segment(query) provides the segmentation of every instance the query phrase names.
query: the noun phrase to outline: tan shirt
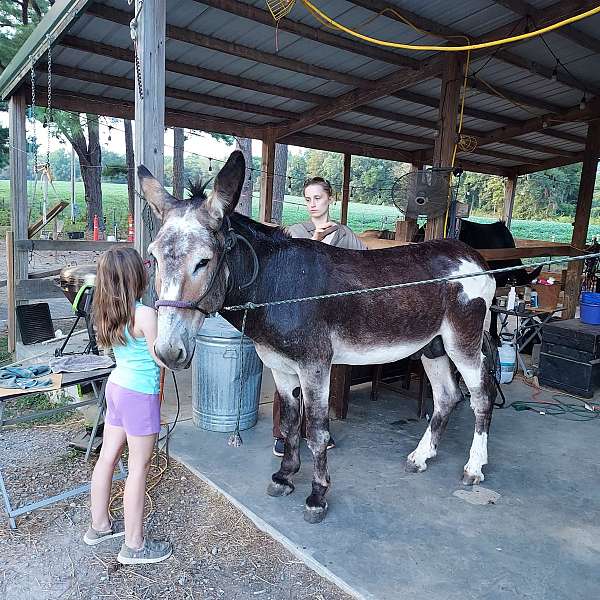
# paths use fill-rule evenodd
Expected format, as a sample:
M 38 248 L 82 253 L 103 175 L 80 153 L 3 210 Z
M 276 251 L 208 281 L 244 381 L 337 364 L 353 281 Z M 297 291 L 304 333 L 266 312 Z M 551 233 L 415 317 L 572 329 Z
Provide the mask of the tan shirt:
M 337 230 L 326 236 L 322 241 L 330 245 L 341 248 L 353 250 L 367 250 L 367 246 L 358 238 L 350 228 L 342 224 L 336 223 L 338 226 Z M 287 232 L 294 238 L 312 239 L 315 229 L 315 225 L 310 221 L 292 225 L 287 228 Z

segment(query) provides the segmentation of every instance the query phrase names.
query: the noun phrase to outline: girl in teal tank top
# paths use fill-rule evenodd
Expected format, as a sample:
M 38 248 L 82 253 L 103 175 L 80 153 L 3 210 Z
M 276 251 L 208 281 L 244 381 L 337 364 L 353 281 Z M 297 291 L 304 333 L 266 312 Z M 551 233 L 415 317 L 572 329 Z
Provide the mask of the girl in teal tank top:
M 99 258 L 93 304 L 94 323 L 100 347 L 112 348 L 116 361 L 116 367 L 110 375 L 106 387 L 106 413 L 102 449 L 94 470 L 91 487 L 91 525 L 83 538 L 86 544 L 94 545 L 115 537 L 125 537 L 117 558 L 122 564 L 154 563 L 164 560 L 171 555 L 172 550 L 169 542 L 148 539 L 144 536 L 143 523 L 146 481 L 157 434 L 160 430 L 160 405 L 159 392 L 160 370 L 153 348 L 157 333 L 157 316 L 155 310 L 145 306 L 139 301 L 147 285 L 147 273 L 140 255 L 133 248 L 119 247 L 110 249 Z M 124 496 L 124 524 L 110 520 L 108 509 L 114 470 L 126 442 L 129 450 L 128 473 Z
M 110 381 L 124 388 L 147 394 L 157 394 L 159 390 L 160 369 L 149 351 L 147 339 L 143 337 L 133 337 L 130 333 L 127 325 L 124 331 L 126 344 L 113 346 L 113 351 L 117 365 L 115 369 L 110 376 Z M 144 306 L 138 301 L 136 305 L 136 311 Z

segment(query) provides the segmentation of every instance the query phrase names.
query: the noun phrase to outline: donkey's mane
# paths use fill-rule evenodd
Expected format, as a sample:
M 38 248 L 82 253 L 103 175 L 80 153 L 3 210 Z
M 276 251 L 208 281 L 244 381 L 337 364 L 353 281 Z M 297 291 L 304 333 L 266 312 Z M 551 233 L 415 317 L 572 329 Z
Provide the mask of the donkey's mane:
M 187 200 L 188 202 L 196 204 L 200 204 L 204 202 L 207 198 L 206 188 L 213 178 L 209 178 L 204 180 L 199 177 L 194 180 L 190 179 L 188 181 L 187 189 L 190 195 Z
M 272 242 L 280 242 L 290 240 L 291 236 L 281 227 L 274 227 L 265 225 L 254 220 L 240 213 L 235 212 L 230 215 L 230 219 L 233 225 L 235 230 L 247 237 L 251 237 L 257 240 Z
M 230 219 L 235 229 L 246 237 L 269 242 L 279 242 L 291 239 L 291 237 L 283 227 L 277 227 L 267 226 L 239 213 L 235 212 L 230 215 Z M 202 180 L 200 177 L 196 179 L 188 181 L 187 189 L 190 195 L 185 201 L 194 205 L 201 205 L 207 200 L 208 196 L 206 189 L 211 179 Z

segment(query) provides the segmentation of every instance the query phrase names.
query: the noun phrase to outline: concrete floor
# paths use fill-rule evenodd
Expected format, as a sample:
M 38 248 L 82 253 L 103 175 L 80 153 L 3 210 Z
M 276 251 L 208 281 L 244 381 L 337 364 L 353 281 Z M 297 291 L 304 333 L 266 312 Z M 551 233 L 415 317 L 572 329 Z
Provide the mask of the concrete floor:
M 242 434 L 244 444 L 240 449 L 227 446 L 227 435 L 198 430 L 190 423 L 189 373 L 179 376 L 184 411 L 172 438 L 171 453 L 225 494 L 258 524 L 302 557 L 306 562 L 358 597 L 383 599 L 440 600 L 469 599 L 590 600 L 600 598 L 600 450 L 599 421 L 581 423 L 509 409 L 495 411 L 489 445 L 490 465 L 485 468 L 486 480 L 478 493 L 466 494 L 460 480 L 472 436 L 473 420 L 468 404 L 461 403 L 452 417 L 438 455 L 423 474 L 404 473 L 404 458 L 414 448 L 427 423 L 414 421 L 414 402 L 386 391 L 377 403 L 369 402 L 367 386 L 353 388 L 348 420 L 331 423 L 338 447 L 328 454 L 332 481 L 327 519 L 317 526 L 305 523 L 302 516 L 304 500 L 309 493 L 312 464 L 306 447 L 302 450 L 303 466 L 295 480 L 296 492 L 285 498 L 271 498 L 264 493 L 271 474 L 278 468 L 278 461 L 271 453 L 271 415 L 272 382 L 267 374 L 263 383 L 263 400 L 258 425 Z M 504 387 L 508 401 L 531 398 L 531 388 L 519 381 Z M 491 489 L 500 495 L 494 504 L 473 504 Z

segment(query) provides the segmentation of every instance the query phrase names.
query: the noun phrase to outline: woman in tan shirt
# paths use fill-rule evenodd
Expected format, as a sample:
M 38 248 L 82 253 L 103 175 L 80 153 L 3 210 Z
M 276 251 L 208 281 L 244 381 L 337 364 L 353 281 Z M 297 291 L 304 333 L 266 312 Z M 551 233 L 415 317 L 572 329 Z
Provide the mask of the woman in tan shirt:
M 367 248 L 349 227 L 345 225 L 332 221 L 330 217 L 330 207 L 334 201 L 333 189 L 329 181 L 320 177 L 315 177 L 304 181 L 304 195 L 306 204 L 310 217 L 309 221 L 292 225 L 287 228 L 288 233 L 295 238 L 301 238 L 319 241 L 338 247 L 353 250 L 367 250 Z M 279 394 L 275 392 L 273 407 L 273 435 L 274 439 L 273 452 L 275 456 L 283 456 L 284 446 L 284 440 L 280 428 L 281 400 Z M 334 438 L 330 438 L 328 448 L 335 447 Z

